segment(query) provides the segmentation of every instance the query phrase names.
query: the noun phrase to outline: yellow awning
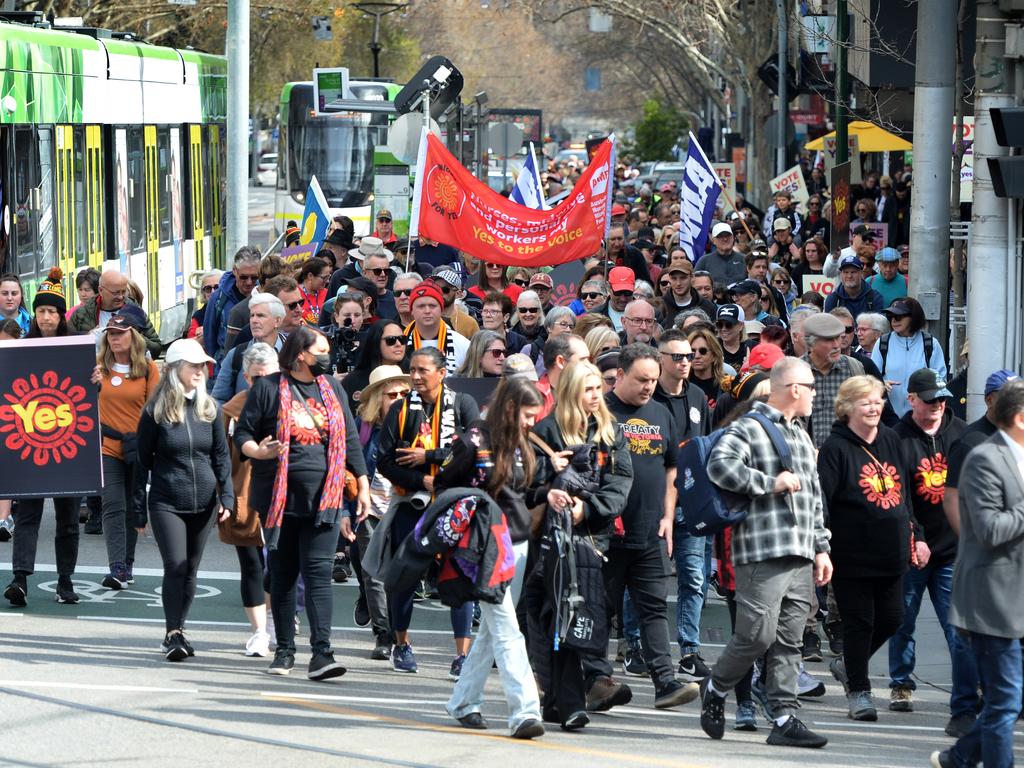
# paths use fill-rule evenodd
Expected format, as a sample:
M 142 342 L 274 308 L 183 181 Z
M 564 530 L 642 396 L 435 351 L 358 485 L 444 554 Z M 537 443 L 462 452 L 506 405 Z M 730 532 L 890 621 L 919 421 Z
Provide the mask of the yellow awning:
M 874 124 L 864 121 L 851 121 L 848 126 L 849 135 L 858 137 L 859 152 L 908 151 L 913 149 L 912 144 L 906 140 L 889 132 Z M 820 151 L 824 149 L 824 138 L 834 138 L 835 132 L 833 132 L 807 143 L 805 149 L 811 151 Z

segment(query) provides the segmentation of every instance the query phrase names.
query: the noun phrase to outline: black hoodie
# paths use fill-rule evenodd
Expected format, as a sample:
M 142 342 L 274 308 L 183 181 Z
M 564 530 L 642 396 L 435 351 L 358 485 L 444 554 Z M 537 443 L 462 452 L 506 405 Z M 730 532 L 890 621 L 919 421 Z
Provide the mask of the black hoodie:
M 958 539 L 949 524 L 943 509 L 943 503 L 950 450 L 968 426 L 947 408 L 939 428 L 935 435 L 928 435 L 913 421 L 912 412 L 907 411 L 894 428 L 901 439 L 908 469 L 909 496 L 912 502 L 913 514 L 923 528 L 925 540 L 931 550 L 930 565 L 943 566 L 955 561 Z
M 836 422 L 818 453 L 818 469 L 826 515 L 826 525 L 831 531 L 831 557 L 837 579 L 864 577 L 894 577 L 906 572 L 910 561 L 911 515 L 907 495 L 905 461 L 899 438 L 893 430 L 881 425 L 873 443 L 866 443 L 844 423 Z
M 660 382 L 656 386 L 653 399 L 667 407 L 673 417 L 677 432 L 677 440 L 679 444 L 693 437 L 708 435 L 711 430 L 711 411 L 708 405 L 707 397 L 701 389 L 690 381 L 684 381 L 680 395 L 672 395 L 665 391 Z

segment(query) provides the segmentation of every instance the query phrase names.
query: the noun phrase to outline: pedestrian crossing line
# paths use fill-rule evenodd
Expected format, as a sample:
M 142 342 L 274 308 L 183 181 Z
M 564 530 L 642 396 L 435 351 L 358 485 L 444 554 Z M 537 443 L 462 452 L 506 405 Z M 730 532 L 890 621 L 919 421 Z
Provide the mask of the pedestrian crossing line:
M 565 744 L 546 739 L 520 740 L 512 739 L 507 736 L 454 726 L 437 725 L 409 719 L 377 714 L 371 714 L 378 721 L 398 726 L 437 733 L 459 734 L 470 738 L 483 739 L 500 742 L 504 745 L 513 745 L 536 749 L 560 752 L 616 762 L 654 766 L 671 766 L 671 768 L 708 768 L 701 764 L 681 762 L 677 759 L 660 758 L 650 755 L 631 754 Z M 291 696 L 270 696 L 265 697 L 273 701 L 349 717 L 366 717 L 369 713 Z
M 13 688 L 35 688 L 107 691 L 153 693 L 169 693 L 195 695 L 199 694 L 199 689 L 191 688 L 173 688 L 131 685 L 77 683 L 66 681 L 41 681 L 12 680 L 3 682 L 5 686 Z

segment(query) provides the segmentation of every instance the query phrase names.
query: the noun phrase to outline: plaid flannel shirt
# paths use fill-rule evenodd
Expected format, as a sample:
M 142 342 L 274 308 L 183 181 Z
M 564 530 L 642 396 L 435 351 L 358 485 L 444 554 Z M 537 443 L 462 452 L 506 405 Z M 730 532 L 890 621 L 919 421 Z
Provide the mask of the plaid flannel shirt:
M 786 437 L 792 455 L 793 471 L 799 478 L 801 487 L 795 493 L 775 494 L 773 489 L 776 478 L 783 470 L 781 460 L 763 426 L 752 418 L 741 418 L 732 423 L 715 445 L 708 459 L 707 472 L 713 483 L 726 490 L 750 497 L 748 517 L 732 529 L 732 559 L 735 566 L 791 556 L 812 560 L 817 553 L 829 552 L 828 533 L 824 526 L 822 498 L 818 477 L 815 450 L 805 429 L 796 420 L 787 421 L 779 411 L 765 403 L 757 402 L 752 407 L 769 417 Z
M 841 355 L 828 373 L 821 372 L 806 353 L 802 358 L 810 366 L 815 382 L 816 392 L 813 403 L 809 427 L 814 448 L 818 449 L 830 435 L 835 418 L 835 404 L 841 384 L 850 377 L 864 373 L 863 365 L 858 361 L 845 355 Z

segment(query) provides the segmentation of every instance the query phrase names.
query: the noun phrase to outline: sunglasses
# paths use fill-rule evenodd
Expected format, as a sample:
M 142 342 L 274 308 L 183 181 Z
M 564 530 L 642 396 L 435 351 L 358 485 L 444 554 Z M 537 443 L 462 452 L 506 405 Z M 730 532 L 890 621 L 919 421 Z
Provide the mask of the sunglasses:
M 613 294 L 617 297 L 633 297 L 633 290 L 621 290 L 619 291 L 614 291 Z
M 843 331 L 847 334 L 853 334 L 856 330 L 857 329 L 853 326 L 845 326 Z
M 382 340 L 386 345 L 390 346 L 394 346 L 402 344 L 405 340 L 405 337 L 401 335 L 391 335 L 387 336 L 383 336 Z
M 236 276 L 236 282 L 241 282 L 254 283 L 258 281 L 258 277 L 254 275 L 251 276 L 247 275 Z
M 708 354 L 709 350 L 708 348 L 693 348 L 693 353 L 696 357 L 696 355 L 703 355 Z
M 716 322 L 716 327 L 720 330 L 732 328 L 739 323 L 720 321 Z
M 540 312 L 540 307 L 522 307 L 517 310 L 521 314 L 534 314 Z
M 386 274 L 389 270 L 389 268 L 372 268 L 364 271 L 370 272 L 376 276 L 382 276 Z
M 402 289 L 400 290 L 394 290 L 394 297 L 407 297 L 411 295 L 413 289 Z
M 516 285 L 523 288 L 528 288 L 528 281 L 521 279 L 515 279 L 510 282 Z
M 760 298 L 761 302 L 766 302 L 770 301 L 770 297 L 766 295 L 762 295 Z
M 604 294 L 597 292 L 585 292 L 581 294 L 581 299 L 588 300 L 593 300 L 601 298 L 604 298 Z
M 389 399 L 393 401 L 405 397 L 409 394 L 410 390 L 404 390 L 397 392 L 388 392 L 384 395 Z
M 695 352 L 683 353 L 671 353 L 662 351 L 661 354 L 669 357 L 675 363 L 679 363 L 684 361 L 692 361 L 695 356 Z
M 350 291 L 336 295 L 336 301 L 349 300 L 361 301 L 366 295 L 360 291 Z
M 201 290 L 203 294 L 212 294 L 212 293 L 216 288 L 216 286 L 203 286 Z
M 608 376 L 602 376 L 603 383 L 610 386 L 614 386 L 617 382 L 617 375 L 610 375 Z
M 773 284 L 778 285 L 788 286 L 790 283 L 790 281 L 786 279 L 775 279 L 774 281 L 773 279 Z
M 387 223 L 391 223 L 392 219 L 388 217 L 378 217 L 377 220 L 378 222 Z
M 295 310 L 303 305 L 303 300 L 298 300 L 286 304 L 285 306 L 290 310 Z
M 660 281 L 659 283 L 659 287 L 664 290 L 665 289 L 671 286 L 669 281 Z
M 496 358 L 502 358 L 506 357 L 506 349 L 488 349 L 485 354 L 489 354 Z

